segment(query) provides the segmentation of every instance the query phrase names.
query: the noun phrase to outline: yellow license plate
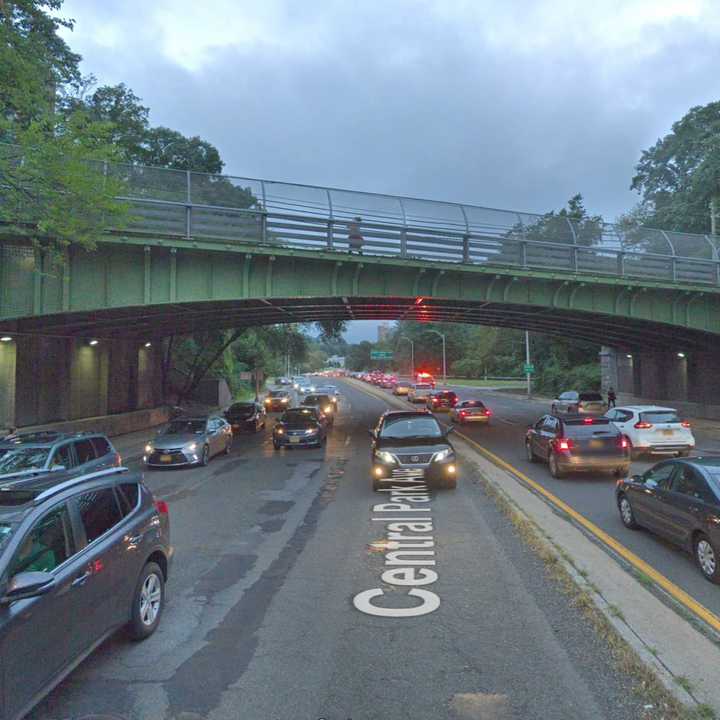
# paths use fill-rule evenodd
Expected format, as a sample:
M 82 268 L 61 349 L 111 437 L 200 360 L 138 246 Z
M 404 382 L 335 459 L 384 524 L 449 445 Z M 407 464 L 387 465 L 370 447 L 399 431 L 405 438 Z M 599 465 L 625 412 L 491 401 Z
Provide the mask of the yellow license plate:
M 604 444 L 602 440 L 591 440 L 590 443 L 590 447 L 593 448 L 599 448 L 603 447 Z
M 160 462 L 166 463 L 170 463 L 172 460 L 172 456 L 170 455 L 165 454 L 160 456 Z

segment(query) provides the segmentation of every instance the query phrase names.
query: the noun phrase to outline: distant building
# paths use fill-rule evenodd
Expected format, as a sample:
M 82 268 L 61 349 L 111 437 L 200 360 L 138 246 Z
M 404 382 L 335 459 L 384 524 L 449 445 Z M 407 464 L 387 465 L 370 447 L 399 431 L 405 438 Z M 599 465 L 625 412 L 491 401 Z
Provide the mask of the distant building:
M 389 340 L 391 328 L 388 324 L 380 324 L 377 329 L 377 333 L 378 343 L 381 343 Z

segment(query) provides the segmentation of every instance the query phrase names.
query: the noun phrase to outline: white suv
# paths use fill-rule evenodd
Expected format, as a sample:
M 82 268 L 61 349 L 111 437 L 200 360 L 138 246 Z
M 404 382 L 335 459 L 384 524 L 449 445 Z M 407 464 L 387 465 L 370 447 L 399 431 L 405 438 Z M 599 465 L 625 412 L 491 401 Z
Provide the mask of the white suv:
M 695 448 L 695 439 L 691 431 L 689 422 L 681 421 L 675 408 L 645 405 L 616 407 L 610 410 L 605 414 L 630 440 L 633 458 L 643 454 L 672 454 L 684 457 L 689 455 L 691 450 Z

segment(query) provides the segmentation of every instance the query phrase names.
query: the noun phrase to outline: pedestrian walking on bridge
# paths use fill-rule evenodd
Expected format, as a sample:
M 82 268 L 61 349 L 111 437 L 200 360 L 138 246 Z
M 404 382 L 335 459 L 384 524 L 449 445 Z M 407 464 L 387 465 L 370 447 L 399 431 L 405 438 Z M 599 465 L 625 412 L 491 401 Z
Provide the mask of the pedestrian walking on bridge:
M 358 216 L 353 219 L 353 221 L 349 223 L 348 228 L 349 254 L 356 252 L 360 255 L 362 255 L 363 238 L 360 232 L 360 225 L 362 218 Z

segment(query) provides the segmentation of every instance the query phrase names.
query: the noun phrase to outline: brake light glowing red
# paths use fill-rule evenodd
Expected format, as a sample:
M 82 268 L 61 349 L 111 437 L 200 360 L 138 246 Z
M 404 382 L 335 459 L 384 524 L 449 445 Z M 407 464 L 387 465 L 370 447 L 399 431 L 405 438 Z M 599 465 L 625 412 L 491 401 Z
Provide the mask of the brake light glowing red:
M 627 437 L 623 435 L 624 436 L 621 436 L 619 440 L 619 444 L 621 448 L 628 448 L 629 446 L 629 442 Z
M 682 421 L 681 424 L 682 427 L 686 428 L 690 428 L 691 426 L 690 422 L 688 421 Z
M 485 409 L 484 411 L 484 415 L 489 417 L 492 415 L 492 411 L 488 409 Z
M 568 438 L 560 438 L 555 441 L 555 446 L 558 451 L 569 451 L 573 446 L 572 440 Z
M 468 415 L 467 411 L 462 410 L 460 413 L 461 418 L 462 417 L 466 417 Z
M 652 424 L 644 421 L 640 421 L 636 423 L 635 422 L 634 428 L 639 429 L 650 429 L 654 426 Z
M 583 422 L 585 423 L 583 424 L 593 424 L 594 421 L 593 418 L 584 418 Z
M 157 511 L 161 514 L 165 515 L 169 514 L 169 508 L 167 502 L 163 500 L 155 500 L 154 504 Z

